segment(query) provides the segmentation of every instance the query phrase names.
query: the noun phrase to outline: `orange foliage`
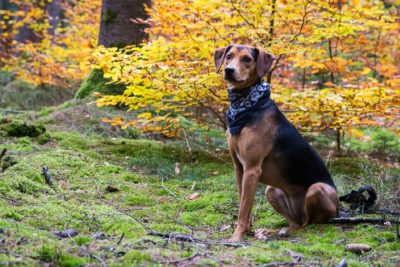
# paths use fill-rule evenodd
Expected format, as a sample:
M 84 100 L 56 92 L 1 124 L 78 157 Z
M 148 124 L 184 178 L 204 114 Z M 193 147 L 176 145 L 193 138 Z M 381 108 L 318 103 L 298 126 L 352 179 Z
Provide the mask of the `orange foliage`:
M 272 96 L 296 126 L 305 131 L 320 131 L 328 129 L 349 131 L 353 125 L 395 125 L 399 120 L 399 96 L 400 68 L 399 39 L 400 25 L 396 7 L 385 8 L 382 2 L 353 0 L 345 2 L 321 0 L 311 1 L 254 0 L 230 1 L 183 0 L 175 1 L 160 0 L 154 2 L 154 6 L 148 10 L 152 18 L 142 22 L 151 26 L 148 31 L 152 39 L 141 47 L 128 47 L 122 50 L 99 48 L 83 67 L 93 66 L 103 69 L 105 76 L 111 78 L 114 82 L 125 83 L 127 88 L 123 95 L 102 97 L 98 102 L 98 106 L 124 104 L 142 114 L 132 121 L 111 120 L 114 124 L 140 127 L 144 130 L 160 131 L 167 135 L 178 135 L 187 119 L 195 121 L 206 129 L 210 127 L 225 126 L 225 112 L 228 104 L 225 84 L 219 74 L 215 74 L 212 56 L 215 48 L 234 43 L 242 43 L 262 46 L 278 58 L 272 68 Z
M 3 17 L 1 25 L 5 32 L 0 40 L 3 54 L 0 63 L 6 69 L 29 82 L 36 84 L 55 84 L 64 87 L 75 85 L 87 75 L 89 71 L 80 71 L 79 62 L 89 54 L 96 45 L 99 27 L 101 0 L 70 0 L 61 2 L 59 7 L 63 10 L 64 18 L 60 18 L 54 30 L 50 21 L 52 17 L 45 11 L 51 1 L 28 0 L 28 1 L 13 0 L 17 11 L 1 10 L 0 13 Z M 27 29 L 32 32 L 33 38 L 19 41 L 18 35 L 21 31 Z

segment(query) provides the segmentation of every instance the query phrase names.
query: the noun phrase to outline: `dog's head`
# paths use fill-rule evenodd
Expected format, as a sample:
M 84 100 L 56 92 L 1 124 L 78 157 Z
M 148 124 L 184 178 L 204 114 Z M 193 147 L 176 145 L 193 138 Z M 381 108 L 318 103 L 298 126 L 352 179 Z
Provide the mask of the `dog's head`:
M 269 70 L 275 58 L 270 54 L 266 52 L 261 48 L 244 45 L 238 45 L 234 44 L 218 49 L 214 52 L 214 57 L 216 68 L 216 72 L 218 72 L 223 64 L 225 67 L 223 76 L 226 81 L 231 84 L 232 87 L 238 89 L 247 88 L 258 82 Z

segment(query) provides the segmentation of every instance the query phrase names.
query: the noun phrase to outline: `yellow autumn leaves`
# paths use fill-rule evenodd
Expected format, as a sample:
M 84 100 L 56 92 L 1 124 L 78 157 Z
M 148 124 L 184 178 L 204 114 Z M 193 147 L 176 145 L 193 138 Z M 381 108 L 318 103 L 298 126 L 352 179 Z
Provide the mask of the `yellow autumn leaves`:
M 395 104 L 400 94 L 397 86 L 400 81 L 398 59 L 400 26 L 396 22 L 394 9 L 372 1 L 354 1 L 346 2 L 318 0 L 314 1 L 250 0 L 237 1 L 233 0 L 221 1 L 186 0 L 170 1 L 155 1 L 149 12 L 152 18 L 145 22 L 152 26 L 146 30 L 150 35 L 150 41 L 141 47 L 128 47 L 122 50 L 99 48 L 95 66 L 102 69 L 107 77 L 127 85 L 127 89 L 123 95 L 102 97 L 98 102 L 98 106 L 122 104 L 138 112 L 139 116 L 131 122 L 118 121 L 120 125 L 140 127 L 145 130 L 162 132 L 168 135 L 180 134 L 184 118 L 197 122 L 200 127 L 209 128 L 225 127 L 224 114 L 228 104 L 225 85 L 220 75 L 215 74 L 212 56 L 214 49 L 232 43 L 241 43 L 261 46 L 276 56 L 277 60 L 273 66 L 272 84 L 272 96 L 298 128 L 309 131 L 319 131 L 330 129 L 349 131 L 354 125 L 391 124 L 398 119 L 399 107 Z

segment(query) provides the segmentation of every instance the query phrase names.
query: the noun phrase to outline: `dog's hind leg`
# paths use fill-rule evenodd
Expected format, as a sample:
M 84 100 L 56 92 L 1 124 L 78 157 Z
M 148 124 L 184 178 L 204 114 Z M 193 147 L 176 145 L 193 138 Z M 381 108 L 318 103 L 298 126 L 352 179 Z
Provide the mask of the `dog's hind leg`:
M 303 209 L 304 197 L 300 196 L 295 200 L 288 197 L 283 190 L 272 186 L 267 186 L 265 193 L 266 198 L 274 209 L 279 213 L 285 217 L 289 224 L 290 231 L 296 230 L 302 227 L 303 221 Z
M 327 184 L 323 183 L 315 183 L 309 187 L 306 195 L 305 202 L 304 210 L 305 214 L 305 221 L 303 226 L 313 223 L 324 223 L 329 219 L 337 216 L 339 206 L 339 202 L 337 192 L 333 187 Z

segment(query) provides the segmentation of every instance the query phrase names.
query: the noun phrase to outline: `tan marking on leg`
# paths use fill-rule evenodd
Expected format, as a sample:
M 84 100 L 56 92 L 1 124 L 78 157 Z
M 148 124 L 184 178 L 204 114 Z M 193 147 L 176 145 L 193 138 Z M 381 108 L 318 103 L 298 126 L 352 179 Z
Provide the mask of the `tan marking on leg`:
M 265 193 L 267 199 L 271 205 L 275 210 L 286 218 L 289 224 L 290 231 L 294 231 L 301 227 L 303 218 L 301 203 L 298 203 L 298 205 L 293 205 L 293 200 L 289 199 L 285 192 L 278 188 L 270 186 L 267 186 Z M 302 202 L 301 197 L 297 201 Z
M 309 187 L 306 195 L 305 204 L 305 217 L 306 219 L 303 226 L 313 223 L 325 223 L 328 219 L 336 217 L 338 212 L 339 204 L 337 192 L 333 187 L 327 184 L 323 183 L 316 183 Z

